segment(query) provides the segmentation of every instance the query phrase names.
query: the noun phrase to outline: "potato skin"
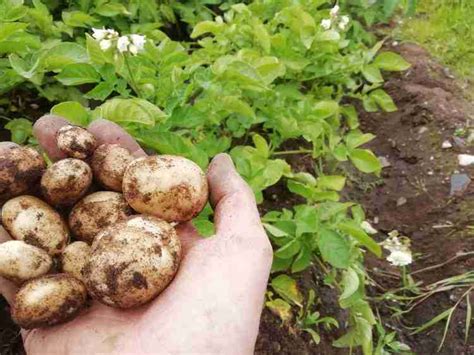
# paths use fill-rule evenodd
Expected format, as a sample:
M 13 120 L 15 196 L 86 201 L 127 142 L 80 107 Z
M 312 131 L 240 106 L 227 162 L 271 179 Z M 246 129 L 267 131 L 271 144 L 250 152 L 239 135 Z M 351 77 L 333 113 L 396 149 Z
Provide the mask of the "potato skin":
M 61 263 L 61 268 L 63 272 L 69 274 L 77 279 L 83 281 L 82 271 L 90 256 L 91 248 L 87 243 L 81 241 L 77 241 L 68 245 L 64 250 L 61 255 L 60 261 Z
M 73 205 L 76 202 L 86 193 L 92 182 L 92 171 L 88 164 L 81 160 L 69 158 L 58 161 L 51 165 L 42 176 L 41 183 L 41 188 L 43 195 L 48 202 L 55 206 L 61 207 Z
M 124 148 L 117 144 L 102 144 L 94 152 L 91 162 L 91 166 L 96 180 L 103 186 L 108 189 L 115 191 L 122 192 L 122 182 L 124 173 L 129 163 L 135 159 L 126 148 Z
M 12 199 L 6 202 L 2 209 L 2 221 L 3 225 L 13 238 L 17 240 L 22 240 L 28 244 L 38 247 L 46 251 L 50 255 L 55 255 L 60 254 L 66 245 L 69 239 L 69 232 L 66 225 L 58 213 L 43 201 L 35 197 L 27 195 L 23 195 Z
M 62 127 L 57 131 L 56 136 L 57 145 L 60 150 L 68 156 L 72 158 L 85 159 L 92 155 L 97 145 L 97 141 L 93 135 L 85 129 L 81 127 L 72 125 L 67 125 Z
M 183 157 L 167 155 L 161 155 L 135 159 L 126 169 L 123 180 L 123 189 L 124 197 L 133 209 L 140 213 L 149 214 L 170 222 L 180 222 L 187 221 L 197 216 L 204 207 L 208 199 L 208 184 L 205 174 L 197 164 Z
M 89 261 L 83 270 L 83 274 L 88 291 L 91 296 L 104 304 L 120 308 L 129 308 L 138 306 L 150 301 L 163 291 L 173 278 L 178 269 L 181 256 L 181 246 L 180 241 L 173 227 L 168 223 L 151 216 L 138 215 L 118 223 L 107 228 L 97 235 L 92 246 L 92 251 Z
M 29 147 L 22 147 L 12 146 L 0 149 L 0 201 L 4 201 L 8 199 L 22 194 L 29 190 L 30 187 L 39 181 L 46 167 L 43 157 L 35 150 Z
M 56 274 L 41 277 L 30 281 L 24 284 L 17 293 L 13 304 L 12 315 L 13 320 L 24 329 L 30 329 L 50 326 L 65 322 L 75 317 L 86 303 L 87 293 L 85 286 L 82 282 L 67 274 Z
M 53 264 L 53 260 L 44 250 L 28 244 L 22 241 L 16 240 L 12 240 L 0 244 L 0 276 L 4 277 L 18 284 L 20 284 L 26 281 L 43 275 L 49 272 Z
M 85 197 L 74 206 L 69 216 L 69 226 L 76 237 L 81 240 L 91 244 L 95 236 L 104 228 L 119 221 L 124 219 L 133 214 L 133 211 L 123 197 L 122 193 L 107 191 L 99 191 Z

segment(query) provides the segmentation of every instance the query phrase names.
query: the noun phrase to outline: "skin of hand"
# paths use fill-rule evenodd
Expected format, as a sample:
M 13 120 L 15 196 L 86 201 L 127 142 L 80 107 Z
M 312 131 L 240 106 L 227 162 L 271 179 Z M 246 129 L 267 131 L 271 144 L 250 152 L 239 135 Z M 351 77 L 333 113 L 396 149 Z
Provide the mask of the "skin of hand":
M 210 163 L 207 174 L 210 190 L 210 199 L 215 211 L 216 235 L 205 239 L 199 236 L 190 223 L 177 226 L 183 246 L 183 256 L 178 273 L 167 289 L 151 302 L 136 309 L 120 310 L 108 307 L 95 301 L 71 322 L 47 328 L 22 331 L 25 348 L 28 354 L 219 354 L 253 354 L 272 258 L 272 248 L 260 221 L 253 193 L 249 187 L 237 173 L 229 156 L 225 154 L 219 154 Z M 117 143 L 129 149 L 136 157 L 146 155 L 138 144 L 116 124 L 103 120 L 96 120 L 87 129 L 96 136 L 99 143 Z M 54 161 L 64 157 L 55 144 L 55 134 L 60 127 L 68 123 L 63 118 L 47 115 L 38 120 L 34 127 L 34 134 L 43 148 Z M 16 290 L 12 283 L 0 278 L 0 292 L 11 303 Z M 3 227 L 0 231 L 0 242 L 10 239 Z M 13 143 L 0 144 L 0 149 Z

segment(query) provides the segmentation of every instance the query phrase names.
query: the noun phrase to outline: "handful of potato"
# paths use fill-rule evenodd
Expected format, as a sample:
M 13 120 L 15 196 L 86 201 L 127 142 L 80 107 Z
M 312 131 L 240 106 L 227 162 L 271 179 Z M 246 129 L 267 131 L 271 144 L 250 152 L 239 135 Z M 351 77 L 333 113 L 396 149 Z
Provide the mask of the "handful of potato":
M 84 129 L 76 126 L 64 126 L 56 133 L 57 145 L 69 158 L 58 161 L 47 167 L 41 155 L 32 148 L 12 146 L 0 153 L 0 198 L 7 201 L 1 209 L 1 222 L 14 240 L 0 244 L 0 275 L 20 285 L 12 310 L 12 317 L 21 327 L 29 329 L 57 324 L 74 318 L 85 305 L 89 295 L 100 302 L 113 307 L 128 308 L 139 306 L 153 299 L 165 289 L 177 272 L 181 258 L 181 245 L 173 224 L 190 220 L 202 210 L 208 199 L 208 187 L 205 174 L 195 163 L 182 157 L 166 155 L 134 158 L 127 149 L 115 144 L 97 145 L 94 136 Z M 25 193 L 39 181 L 42 199 Z M 94 192 L 94 181 L 104 189 Z

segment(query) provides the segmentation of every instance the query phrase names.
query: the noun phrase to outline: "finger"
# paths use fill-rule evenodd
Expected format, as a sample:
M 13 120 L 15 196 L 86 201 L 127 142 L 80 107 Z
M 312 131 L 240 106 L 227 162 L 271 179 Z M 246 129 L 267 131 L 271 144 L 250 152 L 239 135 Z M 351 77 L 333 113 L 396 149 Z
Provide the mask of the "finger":
M 1 277 L 0 278 L 0 294 L 6 299 L 9 304 L 12 304 L 13 301 L 18 288 L 14 283 Z M 1 226 L 0 227 L 0 243 L 2 243 L 8 241 L 12 239 L 6 230 Z
M 45 115 L 36 121 L 33 127 L 33 134 L 37 139 L 40 145 L 46 152 L 50 159 L 55 160 L 66 158 L 66 155 L 57 147 L 56 140 L 56 135 L 58 130 L 62 127 L 71 123 L 61 117 L 53 115 Z
M 128 149 L 134 157 L 139 157 L 146 156 L 146 154 L 142 148 L 139 145 L 125 130 L 115 123 L 103 119 L 99 119 L 94 121 L 89 125 L 88 130 L 95 136 L 97 140 L 99 145 L 107 143 L 112 144 L 118 144 L 124 148 Z
M 175 228 L 179 236 L 181 242 L 184 256 L 196 243 L 204 239 L 204 238 L 199 235 L 196 229 L 191 222 L 188 222 L 177 225 Z
M 232 236 L 232 237 L 258 239 L 267 243 L 268 240 L 261 224 L 254 196 L 252 191 L 248 185 L 240 176 L 236 171 L 231 158 L 226 154 L 218 154 L 212 161 L 208 170 L 208 179 L 211 195 L 211 201 L 215 207 L 215 214 L 214 218 L 217 235 Z

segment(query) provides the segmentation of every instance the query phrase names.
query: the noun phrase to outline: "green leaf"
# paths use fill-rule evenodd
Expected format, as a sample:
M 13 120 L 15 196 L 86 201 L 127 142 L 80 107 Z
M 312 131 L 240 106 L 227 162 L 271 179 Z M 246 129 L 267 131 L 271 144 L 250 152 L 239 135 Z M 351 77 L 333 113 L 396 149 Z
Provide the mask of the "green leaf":
M 80 11 L 63 11 L 62 14 L 62 18 L 65 24 L 72 27 L 80 27 L 89 28 L 93 26 L 98 20 L 92 16 L 84 12 Z
M 73 64 L 70 64 L 64 67 L 60 74 L 56 75 L 56 79 L 64 85 L 68 86 L 73 85 L 80 85 L 88 83 L 95 83 L 100 81 L 100 76 L 99 74 L 92 65 L 84 63 L 77 63 Z
M 86 47 L 88 56 L 93 64 L 104 64 L 110 62 L 110 60 L 106 54 L 100 47 L 99 43 L 90 36 L 91 35 L 86 34 Z
M 276 272 L 285 271 L 290 267 L 293 260 L 294 259 L 288 258 L 290 259 L 282 259 L 274 256 L 273 259 L 271 270 L 272 273 Z
M 350 246 L 347 240 L 342 236 L 335 231 L 323 228 L 319 234 L 318 245 L 322 258 L 327 262 L 333 266 L 337 268 L 347 268 L 350 263 Z
M 291 268 L 291 272 L 294 273 L 302 271 L 306 269 L 311 264 L 312 256 L 311 250 L 304 244 L 302 244 L 300 251 L 298 255 L 293 263 Z
M 98 100 L 102 101 L 106 99 L 107 97 L 111 95 L 115 88 L 115 83 L 113 82 L 105 81 L 107 82 L 102 82 L 97 85 L 91 90 L 87 92 L 84 96 L 85 98 Z
M 19 144 L 23 144 L 28 141 L 29 138 L 32 137 L 32 122 L 24 118 L 19 118 L 17 119 L 12 119 L 5 125 L 5 129 L 9 130 L 11 133 L 11 140 L 15 143 Z
M 266 157 L 266 159 L 269 155 L 269 149 L 268 145 L 266 141 L 263 137 L 258 134 L 254 134 L 252 137 L 252 139 L 257 151 L 262 157 Z
M 373 240 L 363 229 L 354 222 L 347 221 L 339 223 L 338 228 L 342 231 L 350 235 L 355 239 L 362 245 L 366 247 L 366 248 L 377 256 L 381 258 L 382 253 L 380 245 Z
M 344 176 L 330 175 L 323 175 L 325 176 L 320 176 L 317 181 L 318 185 L 318 187 L 325 189 L 333 190 L 337 191 L 341 191 L 344 187 L 346 179 Z
M 51 113 L 65 118 L 70 122 L 76 125 L 82 126 L 86 126 L 89 122 L 89 113 L 80 103 L 73 101 L 66 101 L 68 102 L 63 102 L 56 105 L 51 108 Z
M 384 15 L 388 18 L 390 18 L 392 16 L 396 9 L 398 5 L 400 0 L 384 0 L 383 3 L 383 7 Z
M 450 314 L 453 310 L 453 308 L 449 308 L 447 309 L 431 319 L 420 326 L 416 328 L 416 330 L 409 334 L 412 335 L 417 334 L 435 325 L 439 322 L 449 317 Z
M 282 274 L 272 279 L 271 284 L 272 288 L 283 298 L 288 301 L 301 307 L 303 303 L 303 296 L 300 292 L 298 288 L 295 280 L 288 275 Z
M 369 150 L 363 149 L 352 149 L 349 154 L 350 159 L 357 169 L 365 173 L 379 173 L 382 167 L 380 162 L 378 158 Z
M 340 296 L 340 300 L 346 299 L 353 295 L 358 289 L 359 287 L 359 278 L 357 274 L 352 268 L 348 268 L 348 269 L 344 271 L 343 276 L 341 281 L 341 285 L 343 290 L 342 294 Z
M 59 71 L 69 64 L 78 63 L 84 63 L 88 61 L 88 57 L 86 49 L 82 46 L 76 43 L 63 42 L 45 51 L 42 55 L 42 63 L 46 70 L 53 71 Z
M 238 113 L 243 115 L 246 116 L 254 118 L 255 114 L 251 106 L 247 103 L 234 96 L 228 96 L 221 98 L 221 102 L 222 108 L 226 110 L 230 113 Z
M 382 83 L 384 80 L 380 71 L 380 70 L 377 66 L 373 65 L 367 65 L 362 69 L 362 73 L 365 79 L 371 83 Z
M 287 302 L 282 299 L 278 298 L 273 300 L 265 302 L 266 307 L 267 307 L 275 314 L 279 316 L 282 321 L 287 322 L 291 320 L 292 316 L 291 309 L 291 305 Z
M 130 15 L 130 13 L 124 5 L 119 3 L 105 3 L 95 8 L 95 13 L 96 13 L 102 16 L 109 17 L 114 17 L 118 15 Z
M 288 233 L 272 225 L 267 223 L 263 223 L 264 228 L 272 235 L 276 237 L 281 237 L 288 236 Z
M 209 33 L 215 34 L 219 33 L 222 29 L 224 25 L 222 24 L 217 23 L 213 21 L 202 21 L 195 25 L 193 30 L 190 36 L 193 39 L 198 37 L 204 34 Z
M 320 101 L 314 105 L 314 111 L 316 116 L 320 119 L 324 119 L 329 117 L 337 113 L 339 109 L 339 104 L 335 101 Z
M 280 248 L 275 252 L 275 256 L 279 258 L 290 258 L 297 254 L 300 251 L 301 247 L 301 243 L 298 239 L 293 239 L 287 244 Z
M 193 226 L 196 228 L 200 236 L 207 237 L 209 237 L 215 234 L 215 229 L 214 225 L 211 221 L 202 219 L 195 218 L 192 221 Z
M 402 71 L 410 68 L 411 64 L 398 54 L 397 53 L 386 51 L 388 52 L 383 52 L 379 54 L 375 59 L 373 63 L 376 67 L 382 70 L 391 71 Z
M 151 126 L 166 119 L 166 114 L 159 108 L 146 100 L 138 98 L 125 99 L 119 98 L 116 98 L 109 100 L 94 110 L 94 115 L 97 117 L 104 118 L 111 121 L 119 123 L 124 122 L 133 122 Z
M 375 135 L 368 133 L 364 134 L 359 131 L 360 130 L 355 130 L 348 133 L 345 138 L 347 146 L 347 147 L 351 149 L 356 148 L 360 146 L 369 142 L 375 138 Z
M 359 126 L 359 122 L 357 112 L 354 106 L 350 105 L 345 105 L 341 107 L 341 113 L 346 117 L 349 128 L 354 129 L 358 128 Z
M 319 344 L 321 339 L 319 334 L 314 330 L 310 328 L 303 328 L 303 332 L 304 331 L 310 334 L 312 339 L 313 340 L 315 344 Z
M 385 91 L 381 89 L 379 89 L 372 91 L 369 95 L 369 97 L 381 108 L 386 112 L 393 112 L 397 110 L 397 108 L 393 100 Z

